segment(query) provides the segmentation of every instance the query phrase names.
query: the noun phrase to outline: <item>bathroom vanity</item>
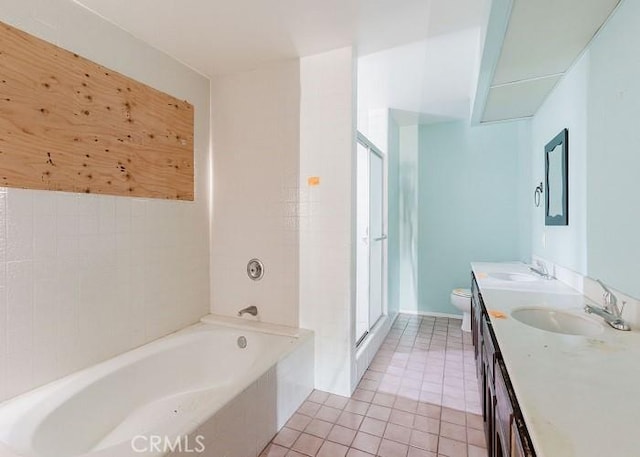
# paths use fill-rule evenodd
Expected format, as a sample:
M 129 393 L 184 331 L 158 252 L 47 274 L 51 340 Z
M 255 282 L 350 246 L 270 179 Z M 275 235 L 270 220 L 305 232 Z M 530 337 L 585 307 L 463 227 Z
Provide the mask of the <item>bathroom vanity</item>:
M 472 311 L 471 328 L 477 373 L 481 391 L 483 415 L 488 455 L 492 457 L 520 457 L 535 456 L 535 453 L 504 362 L 501 355 L 486 308 L 483 301 L 475 275 L 472 274 Z
M 586 304 L 597 305 L 579 292 L 556 280 L 545 279 L 534 273 L 524 263 L 472 263 L 472 333 L 478 378 L 483 402 L 483 413 L 489 457 L 598 457 L 612 455 L 623 457 L 640 455 L 640 448 L 636 430 L 640 372 L 637 361 L 640 356 L 640 334 L 636 328 L 626 332 L 614 330 L 601 319 L 584 311 Z

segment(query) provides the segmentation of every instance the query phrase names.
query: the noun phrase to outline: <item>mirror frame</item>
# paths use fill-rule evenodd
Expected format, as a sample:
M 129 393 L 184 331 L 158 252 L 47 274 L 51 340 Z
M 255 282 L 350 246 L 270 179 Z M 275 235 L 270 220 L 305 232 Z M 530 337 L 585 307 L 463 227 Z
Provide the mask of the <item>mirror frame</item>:
M 546 187 L 545 210 L 545 226 L 564 226 L 568 225 L 568 136 L 568 129 L 565 128 L 548 143 L 545 147 L 545 183 Z M 549 216 L 550 189 L 549 184 L 549 153 L 560 145 L 562 146 L 561 155 L 561 171 L 563 195 L 562 202 L 562 214 L 555 216 Z

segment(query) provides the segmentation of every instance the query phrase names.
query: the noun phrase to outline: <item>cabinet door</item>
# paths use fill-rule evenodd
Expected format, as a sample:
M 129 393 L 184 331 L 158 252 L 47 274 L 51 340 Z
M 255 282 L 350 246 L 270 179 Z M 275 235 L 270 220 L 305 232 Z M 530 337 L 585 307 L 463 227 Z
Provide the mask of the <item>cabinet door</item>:
M 477 375 L 480 379 L 482 361 L 481 354 L 482 340 L 483 340 L 481 320 L 482 316 L 480 309 L 475 306 L 471 309 L 473 310 L 472 316 L 472 320 L 474 323 L 474 330 L 475 332 L 474 337 L 475 339 L 474 354 L 476 362 Z
M 494 373 L 494 361 L 496 360 L 496 356 L 497 350 L 491 334 L 492 332 L 487 315 L 483 313 L 481 318 L 482 326 L 482 334 L 483 344 L 485 348 L 485 353 L 487 359 L 486 366 L 490 374 L 491 379 L 493 380 L 495 376 Z
M 506 369 L 502 360 L 498 358 L 494 371 L 495 375 L 495 394 L 496 396 L 494 416 L 494 441 L 499 444 L 496 447 L 496 457 L 509 457 L 511 454 L 511 427 L 513 416 L 513 409 L 505 381 Z
M 474 348 L 474 354 L 476 362 L 478 362 L 479 353 L 480 333 L 480 323 L 479 318 L 481 314 L 481 310 L 479 300 L 479 292 L 478 288 L 477 283 L 473 274 L 471 280 L 472 288 L 472 295 L 471 302 L 472 300 L 471 314 L 472 340 Z
M 485 436 L 487 444 L 488 456 L 494 456 L 494 413 L 495 405 L 494 382 L 492 376 L 492 370 L 489 369 L 489 360 L 485 344 L 482 344 L 482 381 L 483 387 L 482 391 L 483 401 L 483 418 L 485 430 Z

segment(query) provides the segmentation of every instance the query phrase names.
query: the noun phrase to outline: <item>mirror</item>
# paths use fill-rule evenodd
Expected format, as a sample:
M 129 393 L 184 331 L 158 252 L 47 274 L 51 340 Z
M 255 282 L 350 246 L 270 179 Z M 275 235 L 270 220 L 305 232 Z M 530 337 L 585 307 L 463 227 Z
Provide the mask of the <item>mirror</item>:
M 568 130 L 564 129 L 545 146 L 545 164 L 546 186 L 545 225 L 550 226 L 568 225 Z

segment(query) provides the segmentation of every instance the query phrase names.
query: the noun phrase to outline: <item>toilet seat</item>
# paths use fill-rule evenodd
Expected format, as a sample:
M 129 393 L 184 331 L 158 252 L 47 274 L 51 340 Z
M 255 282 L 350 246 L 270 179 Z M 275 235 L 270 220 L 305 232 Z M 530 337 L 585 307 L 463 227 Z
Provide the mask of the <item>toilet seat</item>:
M 461 288 L 457 288 L 452 291 L 452 294 L 458 296 L 466 298 L 471 298 L 471 290 L 469 289 Z

